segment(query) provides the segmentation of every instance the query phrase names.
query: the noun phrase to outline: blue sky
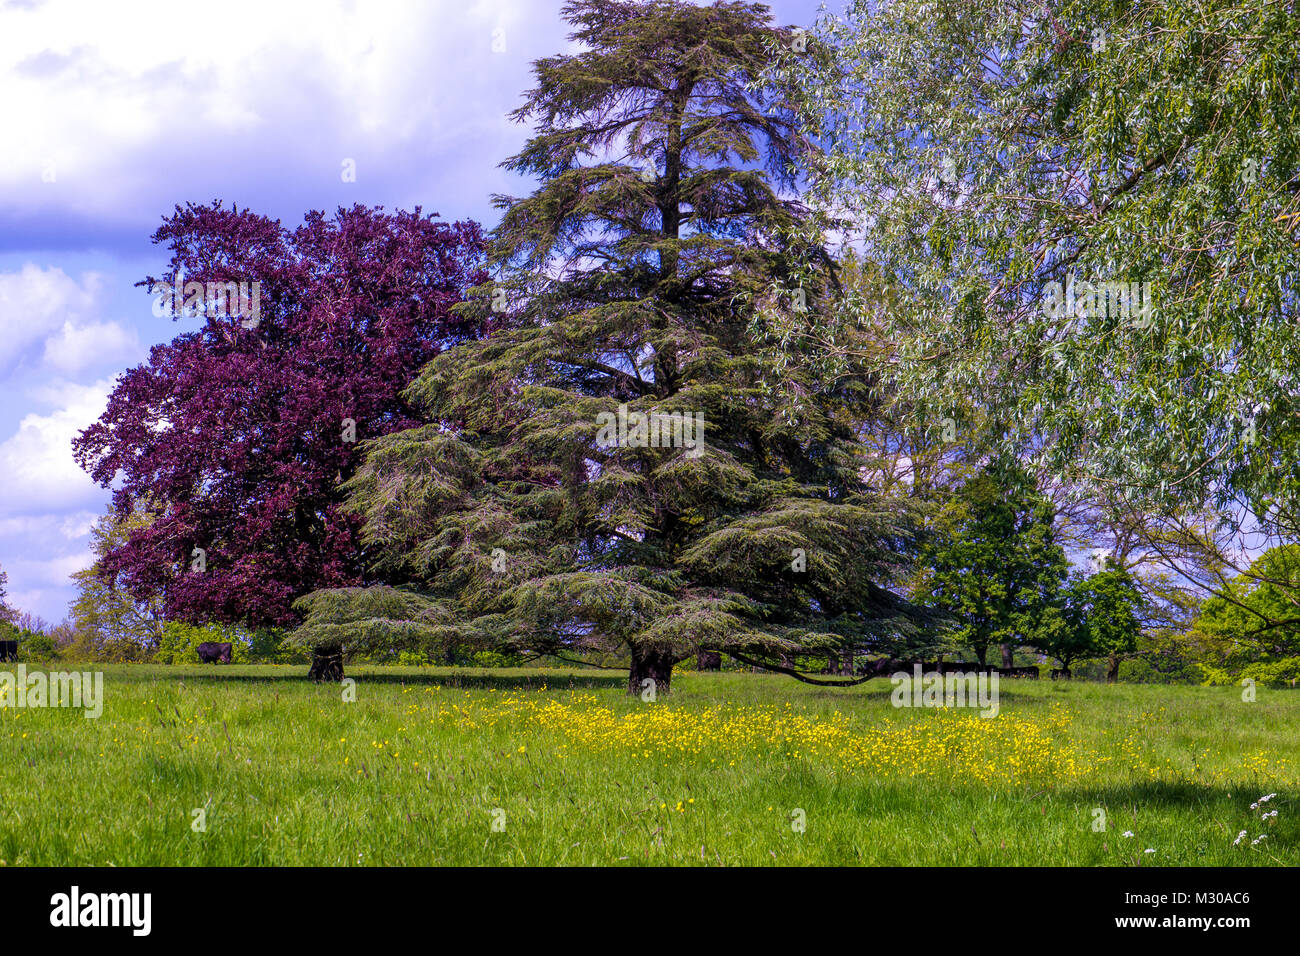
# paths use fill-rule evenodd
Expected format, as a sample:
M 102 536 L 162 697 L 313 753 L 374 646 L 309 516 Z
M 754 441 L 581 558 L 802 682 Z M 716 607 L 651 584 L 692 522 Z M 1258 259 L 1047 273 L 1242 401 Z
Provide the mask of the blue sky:
M 528 132 L 506 118 L 531 83 L 530 62 L 569 49 L 558 0 L 163 0 L 110 4 L 95 0 L 0 0 L 0 127 L 6 131 L 0 145 L 0 566 L 9 574 L 9 603 L 55 623 L 63 618 L 74 593 L 67 576 L 90 565 L 89 529 L 109 501 L 71 459 L 70 439 L 99 415 L 116 376 L 180 330 L 172 320 L 153 316 L 150 297 L 133 285 L 149 273 L 161 274 L 167 256 L 148 239 L 174 205 L 220 199 L 296 225 L 305 211 L 355 203 L 411 208 L 495 224 L 491 193 L 525 193 L 532 187 L 496 166 L 519 148 Z M 812 25 L 818 0 L 775 0 L 769 4 L 779 24 Z M 356 164 L 354 183 L 340 175 L 347 160 Z

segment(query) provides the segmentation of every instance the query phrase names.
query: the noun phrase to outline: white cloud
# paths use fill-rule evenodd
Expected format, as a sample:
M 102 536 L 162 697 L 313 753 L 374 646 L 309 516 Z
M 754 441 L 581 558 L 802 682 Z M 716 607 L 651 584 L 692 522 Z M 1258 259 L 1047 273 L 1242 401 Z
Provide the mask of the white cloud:
M 71 438 L 101 415 L 113 382 L 106 380 L 89 385 L 61 382 L 50 383 L 30 392 L 28 398 L 53 409 L 46 414 L 31 412 L 21 419 L 15 432 L 0 444 L 0 552 L 10 585 L 9 604 L 56 622 L 64 617 L 73 592 L 68 577 L 94 563 L 88 540 L 91 526 L 107 504 L 109 493 L 95 485 L 72 459 Z
M 94 559 L 87 534 L 73 535 L 75 529 L 67 519 L 57 515 L 41 515 L 19 519 L 0 519 L 0 551 L 9 556 L 3 564 L 9 578 L 8 604 L 22 611 L 33 613 L 55 624 L 67 615 L 68 605 L 75 593 L 70 576 L 93 565 Z
M 57 535 L 67 540 L 76 540 L 88 536 L 94 523 L 99 518 L 99 513 L 84 510 L 65 514 L 22 515 L 14 517 L 0 518 L 0 538 L 21 536 L 38 537 L 48 541 Z
M 93 313 L 103 285 L 103 277 L 97 273 L 84 273 L 80 281 L 74 280 L 58 268 L 43 269 L 28 262 L 17 272 L 0 273 L 0 369 L 11 367 L 65 324 L 75 327 Z
M 135 356 L 140 350 L 139 335 L 115 322 L 99 322 L 78 326 L 66 320 L 60 333 L 46 340 L 43 358 L 46 365 L 58 372 L 70 375 L 93 366 Z
M 341 160 L 355 156 L 363 175 L 375 175 L 383 166 L 402 165 L 407 143 L 421 160 L 439 141 L 463 143 L 470 131 L 488 132 L 495 141 L 513 128 L 504 114 L 515 107 L 533 55 L 553 51 L 562 30 L 556 6 L 505 0 L 398 0 L 377 4 L 304 0 L 268 4 L 262 0 L 137 0 L 127 14 L 97 0 L 50 0 L 38 7 L 0 12 L 0 74 L 5 74 L 6 96 L 0 99 L 0 127 L 25 131 L 0 157 L 0 193 L 16 212 L 36 212 L 54 207 L 94 219 L 169 208 L 176 197 L 174 183 L 254 186 L 275 168 L 289 184 L 320 175 L 320 184 L 338 183 Z M 493 54 L 493 30 L 504 30 L 505 53 Z M 544 37 L 550 50 L 532 48 Z
M 94 554 L 88 547 L 71 553 L 64 554 L 41 560 L 21 559 L 12 563 L 12 570 L 27 583 L 56 588 L 65 587 L 71 575 L 90 567 L 94 562 Z
M 93 565 L 94 555 L 88 547 L 68 553 L 58 553 L 46 558 L 24 558 L 13 561 L 5 566 L 11 582 L 20 585 L 11 589 L 6 602 L 12 607 L 35 614 L 55 625 L 66 616 L 73 591 L 70 585 L 70 576 Z
M 17 432 L 0 444 L 0 478 L 5 492 L 0 499 L 0 518 L 56 512 L 63 515 L 74 509 L 98 508 L 105 494 L 73 460 L 71 445 L 73 437 L 102 414 L 113 383 L 106 379 L 88 386 L 70 383 L 43 388 L 37 397 L 55 398 L 56 410 L 46 415 L 30 413 L 21 420 Z
M 57 267 L 43 268 L 28 262 L 16 272 L 0 272 L 0 373 L 11 371 L 21 363 L 44 364 L 46 369 L 65 375 L 71 375 L 95 365 L 114 363 L 137 355 L 141 350 L 137 334 L 116 322 L 98 318 L 107 277 L 97 272 L 84 272 L 76 280 Z

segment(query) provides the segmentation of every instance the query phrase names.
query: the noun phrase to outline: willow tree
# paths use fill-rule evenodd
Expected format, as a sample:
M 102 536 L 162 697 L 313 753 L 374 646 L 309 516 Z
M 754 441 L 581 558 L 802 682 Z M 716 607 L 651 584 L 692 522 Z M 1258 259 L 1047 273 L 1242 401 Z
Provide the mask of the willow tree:
M 913 523 L 905 509 L 868 488 L 869 461 L 854 431 L 862 393 L 848 388 L 794 408 L 781 405 L 746 328 L 764 312 L 815 309 L 825 275 L 775 300 L 770 288 L 785 284 L 806 209 L 790 196 L 805 149 L 782 91 L 755 85 L 776 46 L 802 43 L 796 31 L 771 27 L 766 8 L 756 4 L 581 0 L 563 8 L 578 52 L 536 61 L 536 84 L 513 117 L 535 127 L 523 150 L 503 165 L 539 182 L 527 198 L 496 197 L 503 216 L 489 243 L 495 280 L 460 308 L 486 317 L 492 334 L 449 351 L 428 364 L 407 394 L 428 416 L 428 425 L 374 440 L 351 488 L 376 573 L 406 585 L 319 592 L 300 602 L 307 616 L 297 640 L 363 647 L 430 647 L 451 641 L 557 654 L 585 649 L 616 651 L 630 658 L 629 692 L 668 691 L 674 663 L 704 651 L 803 676 L 813 659 L 897 648 L 912 637 L 919 613 L 892 589 L 908 565 Z
M 1291 539 L 1300 534 L 1300 392 L 1294 357 L 1300 342 L 1295 279 L 1300 273 L 1300 102 L 1295 4 L 1238 0 L 1034 0 L 1022 3 L 852 0 L 843 16 L 826 15 L 810 38 L 826 56 L 782 58 L 774 73 L 799 87 L 808 132 L 829 144 L 811 206 L 852 222 L 870 263 L 901 290 L 889 338 L 898 344 L 893 371 L 903 393 L 931 405 L 935 419 L 956 403 L 988 409 L 1006 449 L 1027 452 L 1056 479 L 1086 485 L 1148 512 L 1173 516 L 1210 502 L 1225 515 L 1254 512 L 1264 529 Z

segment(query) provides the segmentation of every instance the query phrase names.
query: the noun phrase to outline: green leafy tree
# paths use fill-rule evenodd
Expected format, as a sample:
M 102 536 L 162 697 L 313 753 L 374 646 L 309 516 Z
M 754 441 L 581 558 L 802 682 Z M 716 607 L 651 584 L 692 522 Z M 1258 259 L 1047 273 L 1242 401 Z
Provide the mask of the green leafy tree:
M 1218 594 L 1205 601 L 1192 630 L 1205 647 L 1203 664 L 1209 680 L 1215 683 L 1232 683 L 1244 676 L 1267 682 L 1300 679 L 1300 606 L 1296 603 L 1300 589 L 1300 544 L 1271 548 L 1254 561 L 1246 572 L 1236 577 Z
M 7 587 L 8 583 L 7 572 L 0 568 L 0 633 L 12 632 L 12 626 L 19 613 L 7 604 Z
M 1203 642 L 1196 633 L 1169 627 L 1147 627 L 1139 637 L 1137 652 L 1121 664 L 1120 679 L 1125 681 L 1160 684 L 1197 684 L 1206 680 L 1208 652 Z
M 1029 451 L 1056 476 L 1116 494 L 1147 511 L 1167 514 L 1211 502 L 1225 513 L 1243 509 L 1286 540 L 1300 535 L 1300 421 L 1295 361 L 1300 342 L 1295 276 L 1300 275 L 1300 87 L 1300 13 L 1294 4 L 1217 0 L 1063 0 L 1025 5 L 982 0 L 937 6 L 930 0 L 853 0 L 844 16 L 826 14 L 811 41 L 823 56 L 784 55 L 773 74 L 798 86 L 809 133 L 829 147 L 811 179 L 813 206 L 863 241 L 864 254 L 898 293 L 889 324 L 897 346 L 890 372 L 902 394 L 941 410 L 964 401 L 988 410 L 1008 451 Z M 848 319 L 830 323 L 831 309 L 786 328 L 842 355 L 854 345 L 839 334 L 863 308 L 850 302 Z
M 1097 655 L 1107 659 L 1107 680 L 1112 683 L 1118 679 L 1120 663 L 1124 656 L 1136 652 L 1142 629 L 1141 611 L 1143 598 L 1131 575 L 1113 562 L 1105 570 L 1089 575 L 1080 575 L 1071 580 L 1064 593 L 1065 625 L 1037 645 L 1041 650 L 1057 659 L 1068 676 L 1072 662 Z
M 23 659 L 36 662 L 44 662 L 52 660 L 58 656 L 58 650 L 54 638 L 48 634 L 36 632 L 26 634 L 20 645 L 20 652 Z
M 914 638 L 923 615 L 896 594 L 913 546 L 914 524 L 906 506 L 877 494 L 862 475 L 865 451 L 854 430 L 856 394 L 845 390 L 796 406 L 782 405 L 747 330 L 760 313 L 814 310 L 827 277 L 809 275 L 800 290 L 771 294 L 786 278 L 805 209 L 789 196 L 805 144 L 781 91 L 756 83 L 775 45 L 793 43 L 792 31 L 771 28 L 766 9 L 758 4 L 585 0 L 564 6 L 578 52 L 537 61 L 537 82 L 514 117 L 535 122 L 534 134 L 505 168 L 540 180 L 527 198 L 498 197 L 504 214 L 489 248 L 496 281 L 465 307 L 489 320 L 490 336 L 440 354 L 408 390 L 430 424 L 369 442 L 365 464 L 349 485 L 376 573 L 403 585 L 317 592 L 299 602 L 307 618 L 296 639 L 308 644 L 346 643 L 351 650 L 476 645 L 531 654 L 618 650 L 630 659 L 629 692 L 668 691 L 674 664 L 710 650 L 801 677 L 799 660 L 896 647 Z
M 1063 625 L 1060 591 L 1069 567 L 1064 550 L 1056 541 L 1052 505 L 1035 493 L 1027 475 L 1013 464 L 996 462 L 969 479 L 936 518 L 935 540 L 927 554 L 920 587 L 929 602 L 952 616 L 954 623 L 949 636 L 954 645 L 972 648 L 981 664 L 986 664 L 989 647 L 1000 645 L 1003 666 L 1011 666 L 1015 645 L 1040 645 L 1053 639 Z
M 1061 594 L 1061 608 L 1054 609 L 1050 627 L 1041 629 L 1032 642 L 1035 649 L 1054 659 L 1060 666 L 1066 678 L 1072 677 L 1072 665 L 1079 661 L 1095 656 L 1097 652 L 1092 633 L 1082 604 L 1084 599 L 1081 591 L 1086 578 L 1080 575 L 1071 575 Z
M 72 575 L 78 594 L 71 606 L 72 624 L 76 634 L 78 657 L 94 660 L 137 660 L 145 658 L 158 647 L 163 631 L 163 612 L 161 595 L 144 601 L 133 598 L 119 576 L 107 576 L 103 564 L 104 556 L 123 546 L 134 531 L 148 527 L 151 516 L 140 507 L 123 518 L 111 507 L 91 529 L 91 547 L 96 560 L 90 568 Z
M 200 626 L 178 621 L 166 621 L 153 660 L 163 664 L 199 664 L 198 645 L 207 642 L 232 643 L 232 663 L 248 663 L 250 659 L 249 649 L 251 641 L 250 633 L 244 628 L 233 625 L 211 624 Z

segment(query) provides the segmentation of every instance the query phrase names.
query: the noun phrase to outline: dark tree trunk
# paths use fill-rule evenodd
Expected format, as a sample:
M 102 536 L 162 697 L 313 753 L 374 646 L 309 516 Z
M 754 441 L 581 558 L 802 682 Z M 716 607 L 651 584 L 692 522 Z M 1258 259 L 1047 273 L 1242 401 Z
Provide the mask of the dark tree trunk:
M 974 647 L 978 662 L 981 668 L 987 668 L 987 655 L 988 645 L 979 645 Z
M 1109 655 L 1106 679 L 1108 683 L 1113 683 L 1117 682 L 1120 663 L 1120 657 L 1116 654 Z
M 720 671 L 722 660 L 720 653 L 715 651 L 702 651 L 697 652 L 697 669 L 701 671 Z
M 643 683 L 648 680 L 653 681 L 653 687 L 656 695 L 667 694 L 670 690 L 672 669 L 675 662 L 672 653 L 651 648 L 643 648 L 633 645 L 631 652 L 631 665 L 629 671 L 628 695 L 640 697 L 649 686 Z
M 317 683 L 324 682 L 338 682 L 343 680 L 344 675 L 341 646 L 335 645 L 313 648 L 313 657 L 308 677 Z
M 1012 646 L 1008 643 L 1004 643 L 1000 645 L 1002 663 L 1002 667 L 1009 669 L 1014 665 Z
M 828 665 L 826 673 L 835 676 L 854 676 L 854 656 L 850 653 L 842 656 L 838 654 L 831 653 L 829 657 Z

